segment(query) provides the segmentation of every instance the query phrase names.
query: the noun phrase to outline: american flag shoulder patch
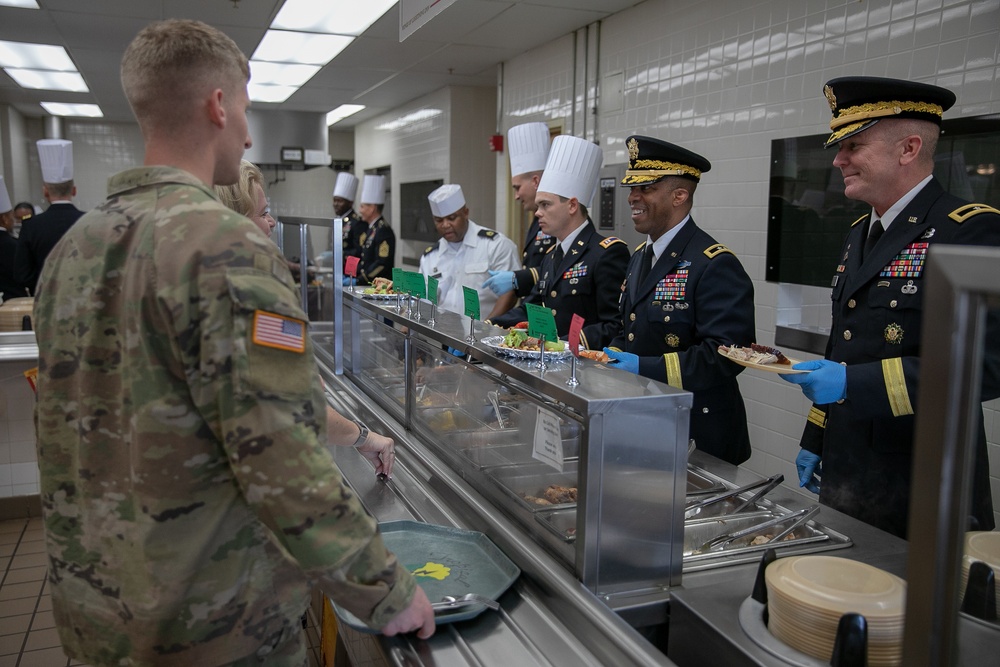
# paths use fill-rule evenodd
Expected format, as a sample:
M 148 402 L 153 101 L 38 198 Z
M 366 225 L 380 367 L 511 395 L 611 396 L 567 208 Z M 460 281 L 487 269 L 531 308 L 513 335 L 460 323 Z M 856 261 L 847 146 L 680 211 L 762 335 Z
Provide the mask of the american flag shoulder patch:
M 305 351 L 305 333 L 306 329 L 304 321 L 265 311 L 255 310 L 252 334 L 252 341 L 258 345 L 301 353 Z

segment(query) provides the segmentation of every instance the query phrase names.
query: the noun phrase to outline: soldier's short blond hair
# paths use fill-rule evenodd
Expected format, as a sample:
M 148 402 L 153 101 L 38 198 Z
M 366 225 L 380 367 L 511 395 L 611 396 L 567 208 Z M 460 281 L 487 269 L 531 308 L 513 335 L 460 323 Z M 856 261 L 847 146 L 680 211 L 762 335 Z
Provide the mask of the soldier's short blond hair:
M 144 132 L 151 127 L 174 129 L 189 121 L 195 104 L 217 87 L 231 95 L 250 80 L 248 59 L 231 38 L 215 28 L 199 21 L 173 19 L 152 23 L 139 32 L 126 49 L 121 66 L 122 85 L 136 118 Z
M 261 171 L 254 163 L 241 159 L 239 178 L 237 182 L 231 185 L 223 186 L 218 185 L 214 186 L 215 191 L 222 203 L 232 210 L 248 218 L 255 213 L 257 203 L 255 186 L 259 185 L 264 189 L 264 179 Z

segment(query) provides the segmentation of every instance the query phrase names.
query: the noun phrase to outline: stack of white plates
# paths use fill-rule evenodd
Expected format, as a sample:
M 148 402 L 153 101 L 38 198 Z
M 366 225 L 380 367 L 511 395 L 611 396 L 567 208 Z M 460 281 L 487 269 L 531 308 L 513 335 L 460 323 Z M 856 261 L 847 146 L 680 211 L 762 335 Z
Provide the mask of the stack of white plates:
M 1000 610 L 1000 532 L 989 531 L 974 531 L 966 533 L 963 559 L 962 564 L 962 578 L 960 596 L 964 598 L 970 567 L 973 562 L 980 561 L 993 568 L 996 587 L 997 609 Z
M 894 666 L 901 664 L 905 605 L 905 581 L 873 566 L 846 559 L 826 556 L 801 556 L 778 559 L 768 566 L 765 575 L 768 593 L 769 629 L 773 635 L 796 650 L 827 662 L 831 659 L 839 620 L 846 613 L 858 613 L 866 617 L 868 632 L 868 667 Z

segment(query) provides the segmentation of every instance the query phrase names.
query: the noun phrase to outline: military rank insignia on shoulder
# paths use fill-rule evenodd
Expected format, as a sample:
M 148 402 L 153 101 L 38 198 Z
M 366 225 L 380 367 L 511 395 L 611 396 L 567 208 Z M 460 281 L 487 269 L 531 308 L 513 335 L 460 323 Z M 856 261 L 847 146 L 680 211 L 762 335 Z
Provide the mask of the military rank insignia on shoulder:
M 483 229 L 478 232 L 479 236 L 491 239 L 497 235 L 496 231 L 488 229 Z
M 638 245 L 635 249 L 634 252 L 639 252 L 643 251 L 647 241 L 644 241 Z
M 949 218 L 960 224 L 971 217 L 983 213 L 989 213 L 1000 214 L 1000 210 L 984 204 L 976 203 L 969 203 L 956 209 L 949 214 Z
M 703 252 L 710 260 L 721 254 L 726 253 L 735 254 L 724 245 L 717 243 L 707 248 Z
M 602 248 L 607 248 L 616 243 L 626 243 L 622 239 L 615 237 L 608 237 L 599 243 Z
M 439 246 L 435 245 L 430 245 L 432 246 L 429 246 L 424 250 L 423 255 L 427 255 L 434 251 Z
M 863 215 L 853 222 L 852 222 L 850 226 L 853 227 L 857 225 L 868 217 L 871 214 L 865 213 L 867 214 Z

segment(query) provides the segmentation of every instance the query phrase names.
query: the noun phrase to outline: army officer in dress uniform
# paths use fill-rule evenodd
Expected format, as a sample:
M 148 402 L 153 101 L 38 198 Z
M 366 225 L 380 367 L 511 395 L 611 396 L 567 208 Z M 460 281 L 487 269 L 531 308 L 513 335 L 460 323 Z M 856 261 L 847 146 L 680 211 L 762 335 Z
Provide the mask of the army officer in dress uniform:
M 336 218 L 331 232 L 330 245 L 331 253 L 337 240 L 333 237 L 338 223 L 342 226 L 341 239 L 344 263 L 351 256 L 362 258 L 362 249 L 360 238 L 367 227 L 353 207 L 359 183 L 357 177 L 347 172 L 339 172 L 337 177 L 332 195 L 332 204 Z M 350 278 L 345 276 L 344 285 L 349 284 Z
M 737 465 L 749 458 L 751 450 L 744 404 L 736 377 L 743 368 L 717 354 L 718 345 L 750 345 L 755 335 L 753 289 L 751 280 L 734 254 L 696 225 L 690 213 L 697 184 L 711 166 L 709 160 L 679 146 L 650 137 L 632 136 L 626 142 L 630 163 L 621 184 L 631 188 L 628 198 L 636 231 L 648 235 L 631 259 L 623 290 L 620 313 L 622 330 L 606 351 L 621 368 L 693 392 L 694 399 L 689 432 L 700 450 Z
M 553 308 L 559 336 L 567 336 L 573 313 L 585 319 L 580 344 L 590 349 L 601 349 L 618 331 L 618 302 L 629 254 L 626 244 L 620 239 L 600 235 L 590 220 L 585 206 L 595 195 L 602 158 L 602 150 L 592 143 L 576 137 L 561 135 L 553 141 L 536 197 L 540 225 L 543 231 L 559 240 L 545 256 L 539 272 L 540 278 L 525 302 Z M 508 327 L 526 319 L 526 308 L 522 305 L 493 320 L 493 324 Z
M 362 251 L 357 284 L 369 284 L 377 277 L 391 278 L 394 265 L 395 243 L 395 235 L 390 225 L 382 216 L 385 198 L 385 177 L 378 175 L 365 175 L 362 190 L 361 204 L 359 208 L 360 217 L 367 225 L 359 238 Z
M 516 200 L 520 202 L 524 210 L 533 216 L 522 247 L 523 268 L 511 271 L 490 271 L 491 277 L 483 283 L 483 287 L 490 289 L 497 297 L 513 292 L 519 297 L 528 296 L 539 277 L 539 269 L 545 255 L 557 241 L 554 237 L 542 231 L 537 214 L 536 196 L 550 148 L 550 132 L 547 123 L 533 122 L 513 126 L 507 133 L 511 175 L 511 182 Z
M 826 146 L 838 146 L 833 165 L 842 171 L 846 197 L 870 204 L 871 210 L 852 224 L 832 281 L 833 320 L 824 360 L 804 362 L 796 366 L 813 372 L 781 377 L 798 385 L 813 403 L 796 461 L 801 485 L 819 492 L 820 502 L 903 538 L 907 532 L 917 389 L 919 378 L 924 265 L 929 248 L 936 244 L 1000 246 L 1000 211 L 987 205 L 969 203 L 948 193 L 933 175 L 935 151 L 943 113 L 957 100 L 950 90 L 922 83 L 871 77 L 844 77 L 829 81 L 823 89 L 834 116 Z M 980 419 L 970 509 L 976 531 L 994 528 L 985 432 Z M 987 330 L 987 361 L 983 370 L 982 401 L 1000 396 L 1000 367 L 995 322 Z

